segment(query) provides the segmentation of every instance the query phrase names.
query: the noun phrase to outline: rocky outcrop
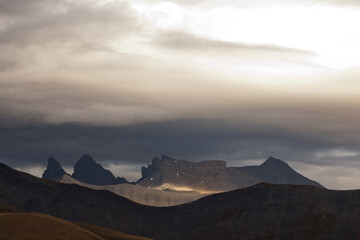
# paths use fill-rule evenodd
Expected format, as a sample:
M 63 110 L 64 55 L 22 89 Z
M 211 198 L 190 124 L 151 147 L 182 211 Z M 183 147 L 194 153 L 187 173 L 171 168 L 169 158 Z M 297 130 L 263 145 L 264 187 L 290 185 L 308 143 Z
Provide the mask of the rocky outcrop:
M 261 166 L 239 167 L 227 167 L 225 161 L 220 161 L 216 160 L 197 162 L 192 162 L 184 160 L 178 160 L 165 156 L 160 159 L 155 157 L 151 164 L 146 167 L 142 167 L 142 178 L 137 182 L 141 186 L 159 189 L 194 191 L 202 192 L 206 193 L 227 191 L 250 186 L 262 182 L 281 184 L 303 184 L 308 185 L 321 186 L 320 184 L 305 177 L 293 170 L 289 165 L 282 161 L 273 157 L 269 157 Z
M 101 164 L 95 162 L 95 161 L 91 156 L 87 155 L 83 155 L 75 165 L 74 168 L 74 172 L 72 175 L 73 178 L 79 181 L 90 184 L 97 185 L 111 185 L 124 183 L 128 183 L 125 178 L 117 178 L 108 170 L 104 169 L 101 165 Z
M 49 159 L 48 157 L 48 162 L 47 167 L 42 176 L 42 178 L 48 179 L 55 180 L 61 179 L 64 174 L 67 174 L 62 167 L 59 162 L 52 157 L 50 157 Z

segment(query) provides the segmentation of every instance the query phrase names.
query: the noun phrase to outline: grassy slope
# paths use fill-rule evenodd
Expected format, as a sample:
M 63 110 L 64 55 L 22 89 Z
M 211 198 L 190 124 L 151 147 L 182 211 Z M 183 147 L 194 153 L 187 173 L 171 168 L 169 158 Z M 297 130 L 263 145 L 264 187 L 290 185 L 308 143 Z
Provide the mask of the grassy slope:
M 105 228 L 98 226 L 82 223 L 74 223 L 77 225 L 94 233 L 95 233 L 100 236 L 107 240 L 151 240 L 148 238 L 140 237 L 128 235 L 123 233 L 119 232 L 106 228 Z
M 146 238 L 141 238 L 127 235 L 119 232 L 104 228 L 85 224 L 76 224 L 44 214 L 38 213 L 0 213 L 0 239 L 13 240 L 146 240 Z M 5 207 L 1 204 L 0 204 L 0 209 Z
M 0 213 L 13 213 L 18 212 L 20 211 L 15 208 L 1 201 L 0 202 Z

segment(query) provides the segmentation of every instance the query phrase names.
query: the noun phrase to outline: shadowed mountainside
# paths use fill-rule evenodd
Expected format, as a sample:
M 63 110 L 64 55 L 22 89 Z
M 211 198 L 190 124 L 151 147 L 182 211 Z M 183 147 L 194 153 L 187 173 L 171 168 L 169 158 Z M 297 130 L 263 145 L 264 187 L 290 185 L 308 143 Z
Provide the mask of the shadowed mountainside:
M 253 240 L 268 239 L 286 240 L 299 239 L 309 240 L 314 239 L 346 239 L 353 240 L 359 239 L 360 223 L 360 191 L 333 191 L 318 187 L 301 185 L 282 185 L 260 184 L 255 186 L 224 193 L 220 193 L 205 197 L 194 202 L 177 206 L 163 208 L 151 207 L 137 204 L 110 192 L 90 189 L 76 185 L 64 184 L 38 178 L 12 169 L 0 163 L 0 201 L 13 206 L 23 211 L 33 211 L 46 213 L 67 220 L 103 226 L 134 235 L 150 237 L 157 239 L 235 239 Z
M 198 162 L 192 162 L 184 160 L 178 160 L 165 156 L 161 158 L 153 158 L 152 164 L 142 168 L 142 178 L 137 182 L 141 186 L 158 189 L 184 190 L 201 192 L 206 193 L 210 193 L 228 191 L 240 188 L 248 187 L 261 182 L 265 182 L 277 184 L 304 184 L 318 186 L 322 185 L 305 177 L 295 171 L 286 163 L 276 158 L 270 157 L 260 166 L 237 167 L 227 167 L 225 161 L 213 160 Z

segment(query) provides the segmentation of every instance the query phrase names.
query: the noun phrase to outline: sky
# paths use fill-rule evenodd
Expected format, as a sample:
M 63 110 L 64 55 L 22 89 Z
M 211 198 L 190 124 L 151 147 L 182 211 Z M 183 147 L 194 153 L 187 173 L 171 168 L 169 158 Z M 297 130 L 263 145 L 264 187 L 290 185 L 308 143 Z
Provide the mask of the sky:
M 360 189 L 360 31 L 360 2 L 356 0 L 270 0 L 266 1 L 252 0 L 130 0 L 30 0 L 0 1 L 0 161 L 13 167 L 40 176 L 45 168 L 48 157 L 53 156 L 71 173 L 73 164 L 84 154 L 88 154 L 117 175 L 134 180 L 140 177 L 140 166 L 150 164 L 152 157 L 164 155 L 195 161 L 214 159 L 226 160 L 229 167 L 261 164 L 269 155 L 282 159 L 300 173 L 332 189 Z

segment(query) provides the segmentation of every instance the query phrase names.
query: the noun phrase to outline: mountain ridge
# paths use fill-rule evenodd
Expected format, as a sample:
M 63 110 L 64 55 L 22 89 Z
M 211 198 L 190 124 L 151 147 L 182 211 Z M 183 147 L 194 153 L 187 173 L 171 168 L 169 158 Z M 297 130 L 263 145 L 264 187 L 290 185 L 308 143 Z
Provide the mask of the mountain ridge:
M 177 190 L 182 189 L 211 193 L 227 191 L 250 186 L 261 182 L 265 182 L 281 184 L 308 184 L 323 187 L 322 185 L 301 175 L 294 170 L 286 163 L 281 160 L 271 156 L 262 164 L 258 166 L 232 167 L 227 167 L 226 161 L 218 160 L 209 160 L 197 162 L 192 162 L 184 160 L 179 160 L 166 156 L 162 156 L 162 158 L 153 158 L 152 163 L 146 167 L 142 167 L 142 178 L 138 181 L 138 185 L 150 188 Z

